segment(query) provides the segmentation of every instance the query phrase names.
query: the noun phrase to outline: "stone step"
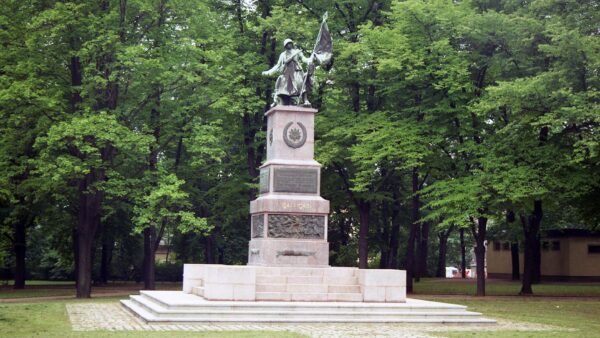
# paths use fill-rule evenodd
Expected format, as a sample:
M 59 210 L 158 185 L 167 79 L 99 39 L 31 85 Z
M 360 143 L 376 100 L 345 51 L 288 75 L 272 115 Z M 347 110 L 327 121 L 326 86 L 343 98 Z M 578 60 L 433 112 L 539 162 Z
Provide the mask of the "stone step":
M 357 277 L 359 272 L 358 268 L 338 267 L 330 267 L 326 272 L 325 277 L 328 278 L 334 279 L 339 278 L 355 278 Z
M 133 296 L 129 299 L 138 306 L 142 307 L 147 311 L 159 315 L 187 315 L 192 314 L 196 315 L 200 314 L 204 315 L 209 314 L 221 315 L 234 314 L 248 314 L 263 315 L 267 316 L 274 315 L 288 316 L 293 315 L 321 315 L 350 317 L 354 318 L 373 315 L 382 316 L 407 316 L 411 317 L 426 316 L 465 316 L 470 317 L 479 315 L 478 313 L 463 311 L 457 311 L 453 313 L 430 311 L 426 313 L 420 313 L 400 308 L 392 311 L 371 311 L 367 313 L 354 312 L 347 308 L 340 308 L 316 309 L 310 306 L 299 306 L 298 303 L 293 303 L 284 311 L 267 308 L 249 307 L 242 307 L 216 310 L 208 306 L 200 308 L 176 307 L 178 308 L 167 307 L 161 304 L 150 301 L 146 298 L 138 296 Z
M 363 297 L 361 293 L 302 293 L 280 292 L 257 292 L 256 297 L 256 301 L 288 301 L 311 302 L 363 302 Z
M 456 306 L 431 306 L 431 302 L 412 304 L 360 303 L 283 302 L 249 302 L 217 301 L 207 301 L 199 297 L 191 296 L 197 298 L 192 302 L 177 302 L 166 303 L 157 298 L 141 295 L 131 295 L 130 300 L 151 309 L 169 312 L 194 312 L 198 313 L 209 312 L 217 313 L 226 312 L 246 312 L 269 313 L 278 313 L 304 311 L 321 314 L 332 313 L 350 313 L 358 315 L 381 314 L 413 313 L 417 314 L 444 313 L 467 313 L 471 315 L 478 313 L 466 311 L 464 307 Z M 415 311 L 420 309 L 424 311 Z
M 287 276 L 273 275 L 256 275 L 256 284 L 285 284 L 287 280 Z
M 256 292 L 256 301 L 292 301 L 315 302 L 326 302 L 328 299 L 328 294 L 325 292 L 312 292 L 314 293 L 307 292 L 297 293 L 291 292 Z
M 337 293 L 339 292 L 331 292 L 329 293 L 328 294 L 328 301 L 339 302 L 361 302 L 363 301 L 363 297 L 362 293 L 358 292 L 358 293 L 343 292 Z
M 286 292 L 280 291 L 282 292 L 268 292 L 270 291 L 263 292 L 259 292 L 257 289 L 256 296 L 256 301 L 291 301 L 291 294 Z
M 204 296 L 204 287 L 202 286 L 198 286 L 200 287 L 193 287 L 192 290 L 192 294 L 202 297 Z
M 292 293 L 362 293 L 359 285 L 338 285 L 316 284 L 256 284 L 256 292 L 279 293 L 283 292 Z M 193 293 L 202 296 L 202 294 L 191 292 Z
M 289 284 L 323 284 L 324 280 L 325 279 L 321 276 L 287 276 L 286 279 L 286 283 Z
M 328 293 L 360 293 L 362 296 L 361 290 L 359 285 L 329 285 L 328 288 Z
M 293 294 L 302 293 L 327 293 L 328 291 L 328 286 L 325 284 L 287 284 L 286 287 L 286 291 Z
M 359 281 L 357 277 L 332 277 L 310 276 L 291 276 L 269 275 L 256 275 L 256 284 L 284 284 L 288 283 L 293 284 L 314 284 L 355 285 L 359 285 Z
M 298 303 L 288 303 L 285 311 L 255 307 L 245 307 L 216 310 L 209 306 L 203 309 L 185 307 L 173 309 L 151 301 L 145 297 L 138 296 L 121 302 L 124 307 L 145 320 L 151 322 L 412 322 L 445 323 L 451 322 L 462 323 L 491 323 L 495 322 L 482 318 L 479 314 L 458 309 L 455 313 L 437 312 L 419 313 L 405 309 L 392 312 L 377 312 L 373 311 L 362 313 L 352 311 L 348 308 L 335 308 L 325 311 L 316 311 L 312 306 L 298 306 Z
M 257 282 L 256 287 L 256 292 L 286 292 L 287 288 L 287 284 L 258 284 Z
M 356 268 L 340 267 L 314 268 L 306 267 L 256 267 L 256 276 L 316 276 L 330 278 L 350 278 L 357 277 L 360 270 Z
M 291 296 L 289 293 L 280 293 L 276 292 L 272 293 L 259 293 L 263 299 L 254 302 L 250 301 L 210 301 L 198 296 L 177 291 L 140 291 L 140 295 L 130 296 L 133 298 L 142 298 L 146 301 L 155 303 L 161 306 L 173 309 L 196 309 L 201 310 L 208 307 L 216 311 L 227 309 L 243 309 L 254 308 L 277 311 L 284 311 L 290 307 Z M 362 298 L 359 304 L 341 301 L 337 302 L 325 302 L 321 301 L 315 302 L 299 302 L 291 303 L 298 307 L 309 308 L 313 311 L 333 311 L 341 309 L 361 313 L 393 311 L 400 309 L 409 310 L 413 312 L 448 312 L 465 311 L 466 307 L 461 305 L 441 303 L 411 299 L 405 303 L 362 303 Z M 289 298 L 282 301 L 276 301 L 282 298 Z M 345 295 L 354 295 L 352 292 Z
M 359 281 L 357 277 L 325 277 L 324 280 L 325 283 L 331 285 L 359 285 Z

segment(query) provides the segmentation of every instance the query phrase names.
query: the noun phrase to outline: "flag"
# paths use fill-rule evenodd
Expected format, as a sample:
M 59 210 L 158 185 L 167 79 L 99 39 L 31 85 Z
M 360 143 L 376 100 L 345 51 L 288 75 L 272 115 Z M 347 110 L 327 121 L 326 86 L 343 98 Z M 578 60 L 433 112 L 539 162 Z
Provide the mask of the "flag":
M 328 16 L 326 11 L 323 17 L 323 19 L 313 51 L 312 56 L 317 59 L 319 63 L 325 70 L 329 70 L 331 66 L 332 52 L 332 39 L 326 21 Z M 315 68 L 315 62 L 313 61 L 308 66 L 307 72 L 304 76 L 303 86 L 300 92 L 302 96 L 305 93 L 311 93 L 313 88 Z
M 326 68 L 330 64 L 332 56 L 332 40 L 331 36 L 326 20 L 328 14 L 325 14 L 317 38 L 313 52 L 318 62 Z

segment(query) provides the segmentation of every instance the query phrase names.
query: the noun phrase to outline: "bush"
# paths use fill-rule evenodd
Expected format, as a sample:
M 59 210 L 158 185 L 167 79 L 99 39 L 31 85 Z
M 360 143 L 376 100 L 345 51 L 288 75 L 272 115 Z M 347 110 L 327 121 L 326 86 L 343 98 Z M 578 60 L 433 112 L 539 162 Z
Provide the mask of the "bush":
M 182 281 L 183 273 L 183 264 L 180 262 L 162 262 L 158 263 L 157 261 L 155 269 L 155 281 L 172 282 L 178 282 Z

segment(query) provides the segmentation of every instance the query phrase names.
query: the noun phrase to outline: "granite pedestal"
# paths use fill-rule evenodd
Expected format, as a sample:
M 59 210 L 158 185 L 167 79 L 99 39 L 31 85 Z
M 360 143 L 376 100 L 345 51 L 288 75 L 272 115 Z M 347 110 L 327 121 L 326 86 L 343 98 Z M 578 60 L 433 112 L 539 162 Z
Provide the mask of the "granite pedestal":
M 327 223 L 329 211 L 329 202 L 320 196 L 320 164 L 314 160 L 314 117 L 318 110 L 293 106 L 276 106 L 267 112 L 267 159 L 260 169 L 259 197 L 250 203 L 251 225 L 251 240 L 249 244 L 248 265 L 259 266 L 289 266 L 328 267 L 329 247 L 327 240 Z

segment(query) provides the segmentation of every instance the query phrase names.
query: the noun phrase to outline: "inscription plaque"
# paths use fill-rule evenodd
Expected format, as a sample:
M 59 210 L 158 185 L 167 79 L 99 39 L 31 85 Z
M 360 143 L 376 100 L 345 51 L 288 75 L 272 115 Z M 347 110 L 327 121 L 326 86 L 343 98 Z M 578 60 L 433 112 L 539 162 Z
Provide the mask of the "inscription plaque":
M 260 238 L 264 237 L 264 214 L 255 214 L 257 215 L 252 215 L 251 221 L 252 227 L 252 237 L 255 238 Z
M 325 216 L 313 215 L 297 215 L 275 214 L 268 214 L 268 237 L 273 238 L 285 238 L 308 239 L 324 239 L 325 223 Z
M 274 168 L 274 182 L 273 188 L 275 192 L 307 193 L 317 193 L 318 179 L 318 170 L 312 169 L 290 168 Z
M 269 192 L 269 172 L 270 172 L 269 168 L 264 168 L 260 170 L 259 185 L 259 193 L 264 193 Z

